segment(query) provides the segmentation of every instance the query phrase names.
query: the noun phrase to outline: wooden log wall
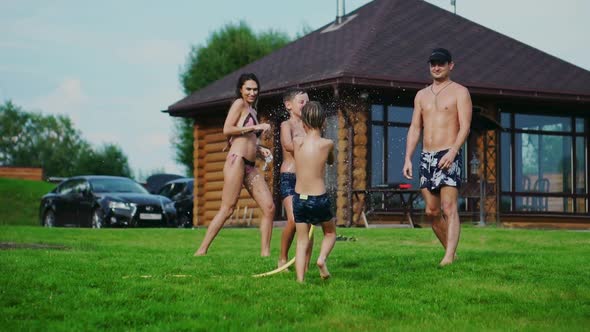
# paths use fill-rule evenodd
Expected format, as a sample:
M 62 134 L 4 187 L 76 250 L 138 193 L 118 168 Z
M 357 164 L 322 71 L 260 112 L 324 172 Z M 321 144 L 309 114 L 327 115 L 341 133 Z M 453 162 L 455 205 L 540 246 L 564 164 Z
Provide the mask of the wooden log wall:
M 194 209 L 194 215 L 193 226 L 208 226 L 221 206 L 222 191 L 224 178 L 223 169 L 228 151 L 222 151 L 228 142 L 222 131 L 223 119 L 219 119 L 219 123 L 211 124 L 194 124 L 194 176 L 195 180 Z M 261 210 L 250 196 L 247 190 L 243 187 L 239 195 L 238 201 L 232 217 L 226 221 L 225 225 L 232 226 L 242 226 L 259 225 L 261 216 Z M 258 159 L 257 166 L 265 178 L 272 192 L 272 165 L 270 165 L 265 172 L 261 171 L 264 162 Z M 273 150 L 273 137 L 274 127 L 269 132 L 261 137 L 261 144 Z M 269 122 L 265 118 L 261 116 L 261 122 Z
M 338 114 L 338 158 L 337 162 L 338 172 L 337 215 L 337 225 L 346 225 L 349 219 L 349 201 L 348 196 L 350 189 L 366 189 L 367 185 L 367 159 L 368 155 L 367 150 L 368 139 L 367 132 L 367 118 L 368 114 L 364 105 L 344 104 L 345 110 L 340 110 Z M 363 223 L 360 219 L 360 214 L 365 203 L 365 199 L 364 195 L 360 195 L 358 200 L 353 197 L 352 204 L 352 221 L 353 225 L 358 225 Z M 348 132 L 349 124 L 353 127 L 353 131 L 352 142 L 349 142 L 349 136 Z M 352 163 L 349 159 L 349 149 L 352 148 Z M 350 175 L 350 167 L 352 167 L 352 179 L 349 179 Z
M 349 168 L 350 166 L 348 162 L 349 155 L 348 140 L 348 126 L 346 121 L 344 112 L 341 110 L 338 111 L 338 133 L 336 145 L 338 150 L 336 163 L 337 171 L 337 183 L 336 206 L 336 222 L 338 226 L 346 225 L 348 220 L 348 200 L 349 180 Z
M 485 180 L 487 183 L 487 193 L 484 208 L 486 212 L 486 223 L 496 223 L 499 218 L 498 211 L 498 203 L 499 199 L 498 195 L 499 191 L 499 183 L 497 177 L 497 156 L 498 148 L 497 144 L 498 140 L 497 131 L 491 130 L 485 133 L 483 137 L 486 142 L 487 147 L 485 151 L 486 172 L 484 174 Z
M 353 147 L 353 163 L 352 186 L 353 189 L 367 189 L 367 177 L 368 139 L 368 113 L 365 109 L 357 110 L 354 113 L 353 126 L 354 130 Z M 354 225 L 364 225 L 364 222 L 360 218 L 361 212 L 365 205 L 366 195 L 361 195 L 357 201 L 355 199 L 352 207 L 354 212 L 352 221 Z
M 0 166 L 0 177 L 5 178 L 10 178 L 28 180 L 39 180 L 37 181 L 43 180 L 43 168 L 27 167 L 20 167 Z
M 199 150 L 201 139 L 201 130 L 199 124 L 195 123 L 193 125 L 193 168 L 194 166 L 193 175 L 194 180 L 193 199 L 193 218 L 192 222 L 194 227 L 199 226 L 201 218 L 200 213 L 201 209 L 199 205 L 200 200 L 199 196 L 202 191 L 201 187 L 203 179 L 199 176 L 203 174 L 202 173 L 197 166 L 198 166 L 199 162 Z
M 486 223 L 496 223 L 499 219 L 499 213 L 498 209 L 499 205 L 499 185 L 497 176 L 498 172 L 497 158 L 498 148 L 498 135 L 496 130 L 489 130 L 481 133 L 477 140 L 476 144 L 478 153 L 478 157 L 481 161 L 479 171 L 486 182 L 486 199 L 484 203 L 485 219 Z M 497 111 L 494 103 L 482 103 L 482 112 L 491 118 L 497 118 Z M 470 155 L 467 162 L 471 159 Z M 476 207 L 479 211 L 479 206 Z

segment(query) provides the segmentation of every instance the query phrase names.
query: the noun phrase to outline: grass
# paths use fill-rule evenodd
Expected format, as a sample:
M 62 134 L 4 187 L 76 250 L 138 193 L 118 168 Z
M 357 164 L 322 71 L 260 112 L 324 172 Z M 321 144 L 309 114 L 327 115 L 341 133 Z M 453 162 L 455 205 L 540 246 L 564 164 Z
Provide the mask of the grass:
M 309 271 L 306 284 L 296 284 L 293 271 L 255 280 L 250 275 L 274 269 L 276 263 L 280 238 L 280 228 L 273 233 L 273 258 L 259 258 L 259 237 L 257 229 L 224 229 L 214 243 L 207 257 L 192 257 L 193 253 L 204 234 L 204 229 L 76 229 L 0 226 L 0 242 L 60 245 L 66 249 L 0 249 L 0 330 L 155 330 L 192 331 L 198 330 L 315 331 L 337 330 L 468 331 L 480 330 L 557 331 L 583 331 L 590 326 L 590 270 L 590 232 L 513 230 L 463 227 L 458 262 L 445 268 L 436 267 L 443 252 L 429 229 L 337 229 L 341 235 L 356 237 L 356 241 L 338 241 L 328 262 L 333 278 L 323 282 L 314 267 Z M 317 231 L 315 258 L 322 231 Z
M 47 182 L 0 178 L 0 225 L 39 225 L 39 218 L 38 214 L 41 197 L 53 189 L 56 185 Z

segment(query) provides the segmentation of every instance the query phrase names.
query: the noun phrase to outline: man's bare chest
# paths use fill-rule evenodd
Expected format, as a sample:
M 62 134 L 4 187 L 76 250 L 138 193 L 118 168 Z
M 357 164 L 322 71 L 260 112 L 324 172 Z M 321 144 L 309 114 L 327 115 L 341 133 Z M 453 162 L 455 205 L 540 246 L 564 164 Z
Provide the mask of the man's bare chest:
M 428 95 L 428 94 L 422 98 L 421 103 L 421 107 L 424 113 L 434 114 L 437 113 L 453 114 L 457 113 L 457 98 L 451 94 L 447 94 L 441 95 L 436 96 L 432 94 Z

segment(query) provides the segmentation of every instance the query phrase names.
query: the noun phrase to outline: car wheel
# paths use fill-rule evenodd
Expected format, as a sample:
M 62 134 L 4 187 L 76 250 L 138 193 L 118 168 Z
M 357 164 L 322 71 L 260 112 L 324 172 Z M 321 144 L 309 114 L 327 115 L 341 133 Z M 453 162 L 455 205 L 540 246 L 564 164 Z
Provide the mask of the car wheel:
M 184 228 L 189 227 L 189 225 L 193 222 L 190 219 L 188 215 L 182 215 L 179 219 L 178 224 L 177 222 L 177 227 L 180 228 Z
M 54 227 L 55 225 L 55 214 L 52 210 L 48 210 L 45 214 L 43 220 L 43 226 L 46 227 Z
M 101 212 L 100 208 L 98 208 L 94 210 L 92 216 L 92 228 L 98 228 L 96 229 L 103 228 L 104 224 L 104 220 L 102 210 Z

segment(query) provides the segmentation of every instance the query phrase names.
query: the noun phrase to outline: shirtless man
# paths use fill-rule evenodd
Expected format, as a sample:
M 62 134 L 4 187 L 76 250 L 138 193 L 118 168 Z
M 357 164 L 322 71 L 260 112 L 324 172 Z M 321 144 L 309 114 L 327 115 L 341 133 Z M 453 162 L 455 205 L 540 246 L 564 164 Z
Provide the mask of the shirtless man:
M 290 114 L 290 118 L 282 123 L 280 129 L 280 139 L 283 159 L 280 169 L 280 192 L 287 217 L 287 222 L 282 233 L 278 268 L 287 263 L 288 259 L 288 253 L 294 237 L 295 231 L 295 224 L 293 212 L 292 198 L 295 192 L 296 175 L 295 174 L 295 162 L 293 156 L 293 139 L 297 137 L 303 137 L 305 134 L 301 118 L 301 110 L 309 100 L 308 94 L 302 88 L 290 88 L 283 95 L 283 100 L 285 107 Z
M 296 256 L 296 273 L 298 282 L 303 282 L 309 261 L 310 243 L 308 236 L 311 225 L 321 225 L 324 235 L 319 255 L 316 264 L 319 268 L 320 278 L 325 279 L 330 277 L 326 262 L 328 257 L 334 246 L 336 239 L 336 230 L 331 209 L 330 199 L 326 192 L 324 180 L 326 164 L 333 164 L 334 160 L 333 148 L 334 144 L 332 140 L 326 139 L 321 136 L 321 130 L 325 123 L 326 115 L 321 106 L 318 102 L 311 101 L 304 106 L 301 117 L 306 135 L 302 137 L 295 137 L 293 141 L 297 180 L 293 197 L 293 209 L 296 226 L 297 239 Z
M 439 265 L 444 266 L 453 263 L 460 235 L 460 224 L 458 212 L 458 189 L 461 184 L 462 161 L 461 148 L 468 136 L 472 117 L 472 104 L 470 95 L 467 88 L 449 79 L 454 66 L 450 52 L 442 48 L 436 48 L 432 52 L 428 60 L 433 83 L 417 93 L 414 102 L 414 110 L 411 124 L 408 132 L 403 176 L 412 180 L 412 164 L 411 159 L 423 129 L 423 150 L 421 154 L 420 175 L 420 186 L 426 205 L 426 215 L 432 223 L 432 229 L 445 249 L 445 254 Z

